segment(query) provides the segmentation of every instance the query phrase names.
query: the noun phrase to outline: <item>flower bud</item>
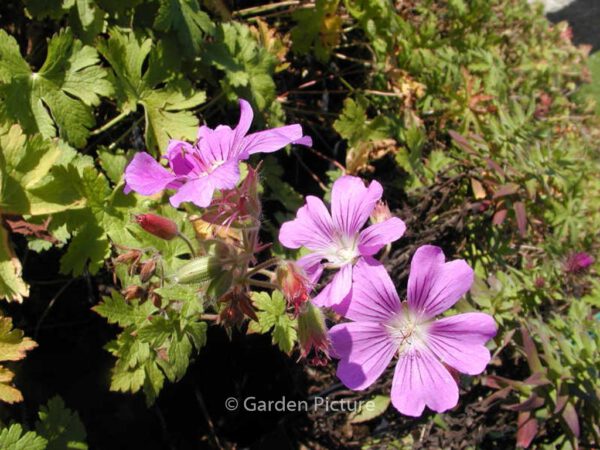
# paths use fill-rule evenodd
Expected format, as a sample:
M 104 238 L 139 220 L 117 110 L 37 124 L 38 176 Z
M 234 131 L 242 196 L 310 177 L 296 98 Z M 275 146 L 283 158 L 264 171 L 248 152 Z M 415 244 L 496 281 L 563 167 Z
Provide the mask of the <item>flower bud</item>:
M 260 218 L 262 210 L 262 206 L 259 193 L 259 183 L 258 170 L 248 165 L 248 172 L 244 180 L 241 184 L 241 207 L 244 213 L 256 219 Z
M 230 292 L 221 298 L 220 302 L 224 304 L 218 315 L 218 323 L 228 328 L 237 327 L 241 326 L 246 316 L 250 317 L 253 320 L 258 320 L 250 299 L 246 293 L 237 289 L 234 289 Z
M 294 307 L 295 311 L 298 311 L 303 304 L 309 300 L 309 294 L 312 288 L 309 281 L 306 276 L 303 269 L 295 263 L 291 261 L 284 261 L 276 268 L 276 281 L 287 300 L 290 305 Z
M 565 264 L 565 271 L 568 273 L 579 273 L 585 271 L 589 266 L 593 264 L 595 260 L 592 256 L 585 252 L 579 252 L 569 256 Z
M 133 286 L 129 286 L 123 290 L 123 295 L 125 299 L 129 301 L 137 298 L 141 298 L 143 297 L 145 292 L 143 288 L 139 286 L 135 285 L 131 285 Z
M 178 225 L 173 221 L 164 217 L 152 214 L 139 214 L 134 216 L 137 223 L 147 232 L 159 238 L 166 240 L 170 240 L 174 238 L 178 235 Z
M 142 254 L 141 251 L 134 249 L 122 254 L 121 254 L 114 259 L 114 263 L 117 264 L 125 264 L 134 263 L 138 261 L 141 257 Z
M 298 336 L 301 354 L 301 358 L 306 358 L 312 365 L 325 365 L 329 357 L 329 342 L 324 317 L 322 311 L 311 303 L 307 302 L 298 314 Z
M 374 224 L 381 223 L 391 218 L 392 216 L 391 212 L 387 204 L 383 201 L 378 201 L 376 205 L 371 214 L 370 220 Z
M 141 267 L 140 274 L 140 279 L 142 283 L 144 283 L 148 281 L 154 274 L 156 269 L 156 262 L 153 258 L 149 260 L 144 262 Z
M 535 288 L 540 289 L 544 288 L 545 284 L 545 278 L 541 276 L 539 276 L 534 280 L 534 284 Z

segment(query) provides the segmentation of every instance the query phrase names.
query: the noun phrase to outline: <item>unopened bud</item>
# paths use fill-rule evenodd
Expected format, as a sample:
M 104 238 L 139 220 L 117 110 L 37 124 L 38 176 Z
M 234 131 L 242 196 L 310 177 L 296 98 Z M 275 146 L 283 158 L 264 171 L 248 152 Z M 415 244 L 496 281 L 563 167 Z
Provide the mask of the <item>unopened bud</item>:
M 219 313 L 218 322 L 228 328 L 241 326 L 244 320 L 247 315 L 257 321 L 256 315 L 252 307 L 250 298 L 243 292 L 234 289 L 226 295 L 221 298 L 222 308 Z M 250 315 L 248 314 L 251 309 Z
M 162 299 L 160 295 L 155 292 L 151 292 L 149 295 L 149 299 L 155 307 L 160 309 L 162 306 Z
M 162 239 L 169 240 L 175 238 L 178 234 L 178 227 L 176 223 L 170 219 L 153 214 L 139 214 L 135 216 L 135 220 L 144 230 L 153 235 Z
M 118 256 L 114 259 L 115 264 L 119 264 L 120 263 L 124 264 L 128 264 L 132 262 L 135 262 L 140 259 L 142 254 L 141 251 L 137 250 L 131 250 Z
M 142 287 L 135 285 L 131 285 L 133 286 L 128 286 L 123 292 L 124 298 L 129 301 L 138 298 L 142 298 L 144 294 L 144 290 Z
M 392 216 L 391 212 L 387 204 L 383 201 L 378 201 L 378 202 L 372 212 L 370 219 L 373 224 L 381 223 L 391 218 Z
M 307 302 L 298 315 L 298 337 L 300 346 L 301 358 L 306 358 L 312 365 L 324 365 L 329 358 L 329 342 L 324 317 L 322 311 L 311 303 Z
M 298 311 L 303 304 L 309 300 L 309 294 L 312 288 L 312 287 L 302 268 L 292 261 L 285 261 L 276 268 L 276 279 L 280 288 L 290 305 L 294 307 L 295 311 Z
M 249 166 L 247 175 L 241 185 L 242 202 L 243 212 L 256 219 L 260 218 L 262 206 L 259 193 L 259 184 L 258 169 Z
M 140 279 L 142 283 L 144 283 L 148 281 L 154 274 L 156 269 L 156 262 L 154 259 L 150 259 L 150 260 L 143 262 L 140 271 Z

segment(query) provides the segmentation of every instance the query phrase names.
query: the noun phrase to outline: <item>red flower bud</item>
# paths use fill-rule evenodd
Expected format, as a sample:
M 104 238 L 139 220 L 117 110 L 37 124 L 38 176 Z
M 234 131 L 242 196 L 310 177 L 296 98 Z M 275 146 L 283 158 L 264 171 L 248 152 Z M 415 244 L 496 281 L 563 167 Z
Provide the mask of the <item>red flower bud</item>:
M 310 299 L 309 294 L 312 288 L 309 281 L 304 273 L 303 269 L 295 263 L 291 261 L 286 261 L 279 265 L 276 271 L 276 276 L 277 282 L 280 288 L 290 305 L 294 307 L 296 313 L 302 305 Z
M 542 289 L 545 285 L 545 278 L 541 276 L 538 276 L 534 281 L 534 286 L 538 289 Z
M 144 230 L 153 235 L 162 239 L 169 240 L 175 238 L 178 234 L 178 225 L 173 221 L 164 217 L 152 214 L 139 214 L 135 216 L 135 220 Z
M 307 302 L 298 314 L 298 336 L 300 347 L 300 358 L 307 359 L 311 365 L 320 366 L 326 365 L 329 359 L 329 349 L 330 345 L 324 318 L 322 311 L 311 303 Z

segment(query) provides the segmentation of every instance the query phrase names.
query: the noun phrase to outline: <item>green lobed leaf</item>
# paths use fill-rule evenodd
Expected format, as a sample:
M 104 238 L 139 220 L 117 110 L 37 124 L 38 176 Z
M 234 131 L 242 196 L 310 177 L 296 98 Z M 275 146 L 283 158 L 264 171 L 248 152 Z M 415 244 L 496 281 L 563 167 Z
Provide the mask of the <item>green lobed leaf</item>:
M 129 302 L 119 293 L 114 289 L 110 297 L 104 297 L 102 302 L 92 308 L 93 310 L 105 318 L 110 323 L 115 323 L 123 327 L 131 325 L 139 325 L 147 321 L 148 317 L 157 309 L 151 302 L 145 302 L 140 304 L 135 301 Z
M 190 110 L 205 102 L 206 96 L 204 92 L 195 90 L 189 81 L 170 71 L 159 70 L 158 66 L 163 68 L 160 56 L 161 46 L 154 46 L 150 38 L 144 39 L 137 37 L 134 33 L 125 31 L 118 28 L 112 28 L 108 39 L 99 42 L 98 48 L 101 53 L 110 63 L 114 71 L 120 108 L 125 112 L 136 112 L 138 104 L 144 108 L 146 127 L 146 145 L 152 149 L 165 149 L 170 139 L 194 140 L 197 131 L 198 120 Z M 148 60 L 148 67 L 144 69 L 145 60 Z
M 236 100 L 240 97 L 247 99 L 260 110 L 271 108 L 276 96 L 275 87 L 273 76 L 277 63 L 277 59 L 264 48 L 258 45 L 255 37 L 246 25 L 233 21 L 220 24 L 217 28 L 214 40 L 206 46 L 206 50 L 203 54 L 203 61 L 213 66 L 222 72 L 219 83 L 230 101 Z
M 20 424 L 13 424 L 0 430 L 0 447 L 4 450 L 43 450 L 47 448 L 47 440 L 33 432 L 34 431 L 25 432 Z
M 175 31 L 178 39 L 183 51 L 190 58 L 198 53 L 205 34 L 209 35 L 214 33 L 215 27 L 207 14 L 200 10 L 197 0 L 160 0 L 160 6 L 153 25 L 159 30 L 164 31 Z
M 34 72 L 22 57 L 16 40 L 4 31 L 0 29 L 0 117 L 19 123 L 27 133 L 40 133 L 45 137 L 53 137 L 57 135 L 77 147 L 85 146 L 90 130 L 95 123 L 92 107 L 99 104 L 101 96 L 106 97 L 112 95 L 112 86 L 106 78 L 107 74 L 106 70 L 99 66 L 98 54 L 94 48 L 86 46 L 74 38 L 70 29 L 63 29 L 49 41 L 46 60 L 38 72 Z
M 42 406 L 38 414 L 40 419 L 36 424 L 36 430 L 38 434 L 46 439 L 48 443 L 46 449 L 49 450 L 87 450 L 88 446 L 85 441 L 87 436 L 84 425 L 81 421 L 79 415 L 66 407 L 63 400 L 59 397 L 54 397 L 48 401 L 47 406 Z
M 297 339 L 296 321 L 287 314 L 287 302 L 280 291 L 273 291 L 272 296 L 265 292 L 252 292 L 252 300 L 257 310 L 258 322 L 252 321 L 248 327 L 252 331 L 263 333 L 272 332 L 273 344 L 277 345 L 284 353 L 290 353 Z

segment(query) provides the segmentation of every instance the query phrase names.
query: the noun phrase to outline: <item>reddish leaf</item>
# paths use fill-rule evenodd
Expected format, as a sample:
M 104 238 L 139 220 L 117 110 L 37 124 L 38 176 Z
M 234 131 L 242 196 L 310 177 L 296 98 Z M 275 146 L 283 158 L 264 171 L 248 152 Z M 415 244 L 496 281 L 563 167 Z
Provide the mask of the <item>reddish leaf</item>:
M 518 192 L 519 188 L 518 184 L 512 183 L 507 183 L 507 184 L 500 186 L 496 191 L 493 196 L 494 199 L 514 194 Z
M 6 216 L 4 219 L 10 231 L 27 236 L 33 236 L 39 239 L 45 240 L 55 245 L 58 241 L 48 230 L 48 226 L 51 219 L 49 216 L 42 224 L 36 224 L 25 221 L 23 218 L 16 216 Z
M 483 199 L 487 196 L 486 191 L 481 183 L 481 182 L 474 178 L 471 178 L 471 186 L 475 199 Z
M 523 382 L 514 380 L 507 378 L 495 375 L 488 375 L 485 379 L 484 384 L 488 387 L 499 389 L 508 386 L 514 389 L 521 389 L 523 386 Z
M 517 221 L 518 226 L 520 234 L 524 237 L 526 235 L 527 219 L 526 211 L 524 203 L 519 201 L 514 204 L 513 207 L 516 215 Z
M 484 408 L 488 408 L 494 401 L 499 400 L 505 399 L 510 393 L 513 389 L 510 387 L 505 387 L 495 392 L 489 396 L 481 402 L 481 406 Z
M 475 150 L 469 142 L 466 137 L 463 136 L 459 133 L 453 130 L 449 130 L 448 133 L 453 140 L 457 145 L 459 147 L 469 153 L 473 155 L 477 156 L 477 152 Z
M 538 396 L 538 395 L 534 393 L 526 400 L 518 404 L 508 405 L 504 407 L 509 410 L 518 411 L 531 411 L 539 408 L 545 404 L 544 399 Z
M 541 386 L 545 385 L 550 384 L 550 382 L 547 378 L 544 372 L 536 372 L 525 380 L 524 379 L 524 383 L 533 386 Z
M 536 436 L 538 431 L 538 424 L 536 419 L 532 416 L 530 412 L 523 411 L 518 414 L 518 428 L 516 438 L 516 443 L 518 447 L 528 448 L 533 440 Z
M 495 225 L 501 225 L 504 221 L 506 217 L 507 213 L 507 209 L 503 209 L 496 211 L 492 219 L 492 223 Z
M 561 411 L 565 406 L 566 405 L 569 398 L 568 395 L 559 395 L 557 398 L 556 405 L 554 409 L 555 414 Z
M 488 166 L 488 168 L 492 170 L 502 177 L 502 178 L 506 178 L 506 174 L 499 164 L 498 164 L 490 158 L 486 158 L 486 162 Z
M 540 360 L 535 344 L 531 338 L 529 332 L 525 326 L 521 324 L 521 333 L 524 350 L 526 354 L 528 363 L 530 370 L 533 374 L 543 371 L 543 366 Z
M 577 413 L 573 404 L 569 402 L 566 405 L 562 413 L 562 416 L 572 433 L 575 437 L 579 437 L 580 433 L 580 427 L 578 418 Z

